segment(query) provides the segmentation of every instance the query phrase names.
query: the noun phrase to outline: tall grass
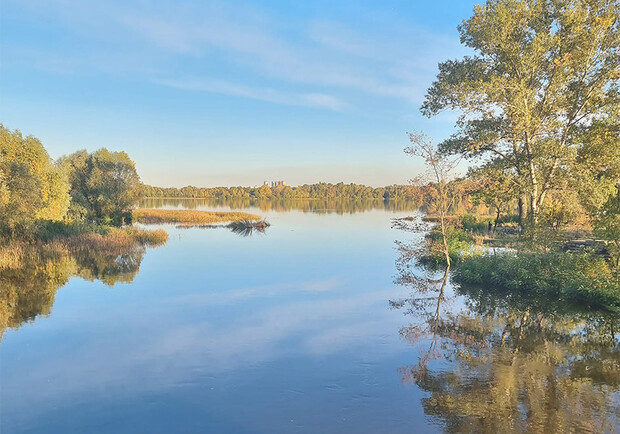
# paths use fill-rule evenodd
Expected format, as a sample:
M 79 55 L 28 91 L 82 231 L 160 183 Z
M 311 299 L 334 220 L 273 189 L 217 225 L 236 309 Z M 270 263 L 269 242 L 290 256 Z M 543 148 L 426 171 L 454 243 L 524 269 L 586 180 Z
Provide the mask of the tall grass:
M 72 250 L 94 250 L 106 253 L 118 253 L 123 252 L 137 245 L 145 245 L 154 246 L 163 244 L 167 241 L 168 235 L 164 230 L 149 231 L 137 228 L 128 228 L 124 229 L 113 229 L 107 234 L 103 235 L 96 233 L 81 234 L 67 238 L 63 242 Z
M 157 246 L 166 243 L 168 236 L 165 230 L 159 229 L 154 231 L 130 227 L 125 229 L 109 228 L 104 231 L 81 233 L 65 236 L 57 235 L 50 239 L 32 241 L 18 240 L 13 240 L 4 245 L 0 245 L 0 271 L 20 268 L 26 260 L 36 258 L 40 260 L 51 257 L 65 255 L 87 251 L 92 251 L 104 254 L 121 254 L 137 246 Z
M 517 256 L 506 254 L 489 255 L 465 258 L 463 263 L 456 268 L 453 278 L 459 284 L 489 286 L 508 291 L 550 295 L 560 302 L 567 301 L 605 308 L 620 313 L 620 282 L 611 269 L 608 262 L 602 256 L 589 253 L 580 254 L 574 253 L 550 252 L 546 253 L 521 253 Z
M 7 269 L 12 269 L 17 268 L 21 265 L 24 258 L 26 254 L 26 251 L 24 243 L 18 242 L 13 241 L 5 245 L 0 246 L 0 271 Z
M 241 212 L 215 212 L 207 211 L 185 210 L 151 209 L 137 209 L 133 211 L 133 217 L 135 221 L 148 224 L 172 223 L 183 224 L 206 224 L 228 222 L 236 222 L 246 220 L 252 221 L 261 220 L 260 216 L 253 214 Z

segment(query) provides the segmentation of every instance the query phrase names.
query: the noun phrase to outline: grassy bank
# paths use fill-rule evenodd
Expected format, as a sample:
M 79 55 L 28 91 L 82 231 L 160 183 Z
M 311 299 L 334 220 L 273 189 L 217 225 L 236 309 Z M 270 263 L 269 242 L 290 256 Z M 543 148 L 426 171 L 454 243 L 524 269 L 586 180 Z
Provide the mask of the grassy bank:
M 206 211 L 184 210 L 152 209 L 137 209 L 133 211 L 134 221 L 149 224 L 174 223 L 179 224 L 188 224 L 192 225 L 230 222 L 251 221 L 256 221 L 261 219 L 259 215 L 241 212 L 216 212 Z
M 454 269 L 453 280 L 462 285 L 475 285 L 494 286 L 500 290 L 520 292 L 533 295 L 544 294 L 553 297 L 558 303 L 567 302 L 586 304 L 590 306 L 620 312 L 620 281 L 618 275 L 613 271 L 609 262 L 602 256 L 589 253 L 572 253 L 551 252 L 547 253 L 519 253 L 518 255 L 502 254 L 468 257 Z

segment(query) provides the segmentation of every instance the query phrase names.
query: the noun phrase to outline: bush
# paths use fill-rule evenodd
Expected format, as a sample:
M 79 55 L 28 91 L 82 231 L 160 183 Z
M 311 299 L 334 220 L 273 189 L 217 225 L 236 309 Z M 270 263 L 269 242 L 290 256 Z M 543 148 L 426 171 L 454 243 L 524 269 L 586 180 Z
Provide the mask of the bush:
M 503 290 L 549 295 L 561 302 L 585 303 L 592 306 L 620 312 L 620 283 L 605 258 L 590 253 L 574 254 L 551 252 L 549 253 L 525 253 L 517 255 L 501 254 L 466 258 L 455 270 L 453 280 L 462 285 L 495 286 Z
M 108 227 L 92 223 L 80 222 L 73 222 L 69 223 L 60 221 L 54 221 L 44 220 L 38 222 L 36 232 L 36 239 L 43 241 L 49 241 L 60 238 L 64 238 L 92 233 L 96 233 L 100 235 L 107 235 L 111 229 Z
M 471 231 L 476 231 L 480 232 L 487 231 L 489 226 L 489 223 L 493 224 L 495 220 L 491 217 L 484 217 L 472 214 L 464 214 L 460 219 L 461 224 L 464 230 Z

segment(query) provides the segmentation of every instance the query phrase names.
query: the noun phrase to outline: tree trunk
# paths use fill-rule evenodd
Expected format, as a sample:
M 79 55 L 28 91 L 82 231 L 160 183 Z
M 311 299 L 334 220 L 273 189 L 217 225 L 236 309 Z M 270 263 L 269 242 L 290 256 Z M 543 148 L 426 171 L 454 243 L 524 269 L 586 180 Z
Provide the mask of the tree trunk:
M 524 228 L 524 224 L 526 217 L 526 211 L 525 209 L 523 197 L 519 197 L 518 200 L 518 214 L 519 212 L 518 221 L 519 227 L 521 231 L 522 232 Z
M 497 207 L 497 212 L 495 220 L 493 229 L 493 233 L 495 233 L 495 231 L 499 222 L 500 216 L 500 209 L 501 208 Z

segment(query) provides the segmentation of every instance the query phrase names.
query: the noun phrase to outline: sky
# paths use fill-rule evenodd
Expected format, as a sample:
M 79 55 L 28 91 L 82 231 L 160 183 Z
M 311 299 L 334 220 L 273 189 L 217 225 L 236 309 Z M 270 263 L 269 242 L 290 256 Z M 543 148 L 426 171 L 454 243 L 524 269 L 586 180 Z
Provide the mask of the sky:
M 418 110 L 438 71 L 439 62 L 464 56 L 469 52 L 460 44 L 457 26 L 472 14 L 474 2 L 469 0 L 419 2 L 394 0 L 370 1 L 160 1 L 2 0 L 0 7 L 0 121 L 6 127 L 39 137 L 53 159 L 82 148 L 91 151 L 104 147 L 116 151 L 125 150 L 135 162 L 143 183 L 160 186 L 205 186 L 261 185 L 265 181 L 284 180 L 290 185 L 320 182 L 353 182 L 376 186 L 406 183 L 423 171 L 422 162 L 402 152 L 408 144 L 407 131 L 424 131 L 438 142 L 452 134 L 457 114 L 448 112 L 428 120 Z

